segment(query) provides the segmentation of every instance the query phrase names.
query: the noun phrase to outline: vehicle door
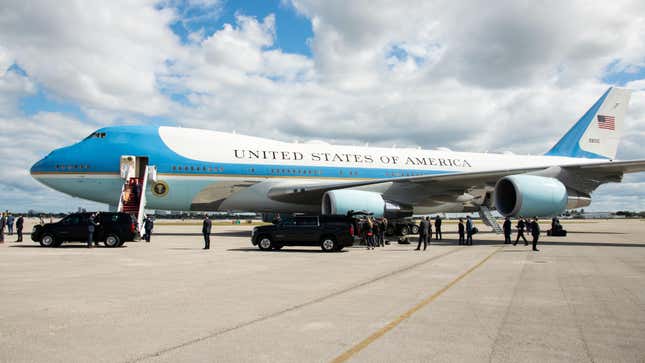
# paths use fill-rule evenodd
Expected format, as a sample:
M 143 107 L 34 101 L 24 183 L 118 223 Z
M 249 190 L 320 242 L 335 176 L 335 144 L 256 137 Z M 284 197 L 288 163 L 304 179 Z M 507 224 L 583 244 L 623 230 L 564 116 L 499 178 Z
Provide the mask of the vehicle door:
M 98 224 L 95 230 L 96 239 L 101 241 L 105 240 L 107 235 L 115 232 L 114 229 L 118 217 L 118 213 L 108 213 L 102 212 L 104 213 L 100 213 L 97 219 Z
M 84 219 L 82 215 L 74 214 L 67 217 L 60 221 L 56 227 L 56 232 L 60 239 L 66 241 L 84 241 L 87 237 L 87 226 L 86 219 Z
M 294 232 L 293 234 L 295 239 L 294 242 L 297 242 L 311 244 L 309 243 L 318 244 L 320 237 L 319 222 L 318 217 L 300 217 L 295 219 L 296 223 L 294 227 Z
M 274 239 L 279 242 L 283 242 L 287 243 L 295 240 L 293 235 L 295 232 L 295 220 L 290 218 L 291 219 L 285 219 L 276 224 L 276 228 L 274 234 Z

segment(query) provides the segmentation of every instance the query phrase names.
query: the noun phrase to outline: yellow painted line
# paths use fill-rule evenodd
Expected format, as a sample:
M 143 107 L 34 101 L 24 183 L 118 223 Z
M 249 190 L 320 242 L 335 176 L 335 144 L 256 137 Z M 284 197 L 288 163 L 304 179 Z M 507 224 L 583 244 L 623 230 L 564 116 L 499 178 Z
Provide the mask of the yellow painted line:
M 393 329 L 405 320 L 411 317 L 415 313 L 432 302 L 464 278 L 486 262 L 495 254 L 500 251 L 503 247 L 499 247 L 486 257 L 453 280 L 448 284 L 407 311 L 371 335 L 331 361 L 333 363 L 338 363 L 345 362 L 364 349 L 372 343 Z

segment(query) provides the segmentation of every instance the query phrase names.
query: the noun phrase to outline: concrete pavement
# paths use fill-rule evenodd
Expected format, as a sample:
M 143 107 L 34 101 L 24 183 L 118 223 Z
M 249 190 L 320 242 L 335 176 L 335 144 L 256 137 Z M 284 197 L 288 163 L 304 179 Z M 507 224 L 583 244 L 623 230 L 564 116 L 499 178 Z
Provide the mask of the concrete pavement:
M 644 220 L 575 223 L 564 222 L 571 235 L 565 238 L 544 237 L 538 254 L 521 245 L 515 247 L 501 244 L 503 237 L 487 233 L 478 234 L 474 247 L 456 246 L 456 235 L 446 233 L 444 242 L 431 245 L 426 252 L 413 251 L 414 245 L 392 245 L 371 251 L 353 247 L 342 253 L 320 253 L 318 248 L 289 248 L 276 252 L 261 252 L 249 244 L 250 226 L 216 227 L 211 251 L 203 251 L 199 226 L 157 224 L 151 243 L 128 243 L 125 248 L 84 249 L 80 243 L 49 250 L 31 242 L 0 244 L 0 361 L 236 361 L 327 362 L 337 359 L 351 361 L 485 361 L 506 362 L 529 361 L 644 361 L 645 357 L 645 263 Z

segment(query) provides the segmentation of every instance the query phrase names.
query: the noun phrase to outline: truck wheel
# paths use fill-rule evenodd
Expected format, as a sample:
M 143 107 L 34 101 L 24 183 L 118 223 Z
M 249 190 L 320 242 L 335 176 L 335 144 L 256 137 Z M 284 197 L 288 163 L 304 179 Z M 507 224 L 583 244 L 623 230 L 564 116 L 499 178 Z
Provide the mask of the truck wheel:
M 111 234 L 107 236 L 105 241 L 104 244 L 107 247 L 111 248 L 118 247 L 119 245 L 120 240 L 119 237 L 113 234 Z
M 337 244 L 333 236 L 327 236 L 322 239 L 321 244 L 321 249 L 325 252 L 331 252 L 336 250 L 337 248 Z
M 42 236 L 40 242 L 39 242 L 41 246 L 46 247 L 53 247 L 56 245 L 56 241 L 53 235 L 49 234 L 46 234 Z
M 411 224 L 410 229 L 411 234 L 418 234 L 419 230 L 419 226 L 415 224 Z
M 263 236 L 259 237 L 258 245 L 259 249 L 264 251 L 271 250 L 273 246 L 273 243 L 270 237 L 268 236 Z
M 406 225 L 402 225 L 399 231 L 399 233 L 401 236 L 405 236 L 409 234 L 410 232 L 410 230 L 408 226 Z

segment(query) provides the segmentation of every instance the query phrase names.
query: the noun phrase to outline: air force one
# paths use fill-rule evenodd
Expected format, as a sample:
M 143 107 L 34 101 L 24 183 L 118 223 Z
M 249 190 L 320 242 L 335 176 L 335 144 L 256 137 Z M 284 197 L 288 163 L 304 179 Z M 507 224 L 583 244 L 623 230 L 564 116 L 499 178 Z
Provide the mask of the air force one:
M 112 208 L 137 214 L 141 222 L 144 209 L 199 211 L 244 211 L 289 213 L 340 214 L 361 210 L 393 219 L 401 219 L 412 215 L 442 212 L 479 212 L 485 222 L 492 222 L 491 210 L 495 209 L 503 216 L 552 216 L 572 208 L 584 207 L 591 203 L 591 193 L 601 184 L 621 181 L 624 174 L 645 171 L 645 160 L 614 161 L 631 90 L 610 87 L 550 150 L 541 156 L 456 152 L 445 149 L 429 150 L 328 145 L 321 142 L 291 143 L 215 131 L 173 127 L 133 126 L 106 127 L 98 130 L 76 144 L 55 150 L 31 167 L 31 175 L 45 185 L 72 196 L 109 204 Z

